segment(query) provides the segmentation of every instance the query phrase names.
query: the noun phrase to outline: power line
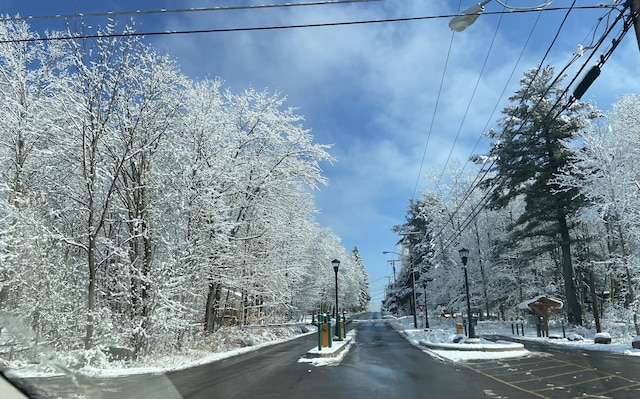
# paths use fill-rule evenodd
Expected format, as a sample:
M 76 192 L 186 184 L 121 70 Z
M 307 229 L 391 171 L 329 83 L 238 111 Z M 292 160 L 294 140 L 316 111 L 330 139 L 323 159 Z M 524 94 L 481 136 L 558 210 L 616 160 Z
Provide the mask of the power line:
M 232 6 L 206 7 L 200 7 L 184 9 L 160 9 L 146 10 L 124 11 L 111 11 L 96 13 L 79 13 L 63 15 L 30 16 L 26 17 L 10 17 L 0 18 L 0 21 L 29 21 L 53 19 L 72 19 L 96 17 L 109 17 L 133 15 L 164 14 L 199 12 L 223 11 L 240 10 L 252 10 L 274 8 L 285 8 L 307 6 L 330 5 L 354 3 L 375 2 L 383 0 L 327 0 L 322 1 L 295 3 L 272 4 L 254 5 Z
M 13 43 L 38 42 L 51 41 L 76 40 L 106 38 L 154 36 L 186 34 L 223 33 L 234 32 L 261 31 L 326 27 L 347 26 L 371 24 L 405 22 L 442 19 L 448 19 L 457 16 L 457 14 L 445 14 L 439 15 L 414 17 L 392 18 L 369 20 L 336 22 L 307 24 L 275 25 L 271 26 L 251 27 L 239 27 L 204 29 L 153 31 L 145 32 L 136 32 L 130 31 L 119 33 L 106 33 L 84 34 L 65 36 L 38 37 L 32 38 L 5 40 L 0 40 L 0 44 Z M 487 12 L 484 14 L 491 15 L 511 14 L 518 13 L 537 12 L 540 10 L 523 11 L 511 11 Z M 559 7 L 555 8 L 548 8 L 542 11 L 548 12 L 569 10 L 568 7 Z M 576 9 L 589 10 L 603 8 L 600 6 L 583 6 L 573 8 Z
M 464 114 L 461 121 L 449 153 L 437 182 L 436 183 L 436 187 L 439 187 L 446 170 L 448 164 L 451 158 L 456 144 L 460 136 L 465 121 L 467 117 L 472 104 L 483 74 L 488 62 L 497 36 L 499 31 L 503 16 L 504 15 L 500 15 L 497 25 L 488 50 L 483 63 L 480 71 Z
M 562 109 L 552 117 L 552 114 L 586 65 L 598 49 L 620 20 L 622 20 L 625 12 L 629 7 L 629 2 L 627 5 L 621 9 L 619 14 L 601 37 L 596 45 L 591 47 L 594 50 L 589 58 L 570 83 L 558 97 L 555 103 L 544 118 L 556 119 L 578 99 L 572 96 L 567 103 L 563 105 Z M 471 211 L 463 221 L 448 237 L 444 246 L 441 251 L 445 250 L 453 244 L 455 239 L 459 237 L 464 230 L 479 214 L 489 203 L 488 198 L 496 187 L 490 187 L 486 192 L 480 201 L 471 210 Z M 608 51 L 600 57 L 599 63 L 595 67 L 601 67 L 611 55 L 633 23 L 634 16 L 632 12 L 624 21 L 624 25 L 621 33 L 614 39 Z M 498 159 L 494 159 L 486 170 L 478 183 L 474 185 L 473 182 L 471 188 L 449 217 L 451 219 L 457 212 L 461 210 L 463 204 L 480 185 Z M 551 45 L 539 65 L 538 72 L 542 67 L 544 62 L 557 38 L 559 33 L 569 13 L 573 7 L 570 8 Z M 545 93 L 561 78 L 563 73 L 573 61 L 573 60 L 559 72 Z M 441 236 L 444 232 L 444 227 L 434 236 L 434 240 Z M 533 107 L 536 108 L 544 98 L 544 94 Z M 526 122 L 526 119 L 520 126 L 520 131 Z M 482 168 L 477 175 L 483 174 Z
M 493 122 L 493 118 L 498 108 L 515 73 L 517 68 L 533 36 L 533 34 L 540 20 L 542 14 L 538 13 L 530 32 L 522 48 L 506 82 L 496 102 L 492 111 L 487 120 L 481 132 L 487 131 L 489 124 Z M 472 150 L 463 167 L 456 177 L 457 181 L 461 176 L 478 146 L 482 138 L 482 133 L 476 141 Z M 472 186 L 480 175 L 482 171 L 481 169 L 472 183 Z
M 444 83 L 452 47 L 455 36 L 455 33 L 452 29 L 451 37 L 443 70 L 443 74 L 440 83 L 435 103 L 431 121 L 427 136 L 427 138 L 422 157 L 421 162 L 411 198 L 415 199 L 416 194 L 419 183 L 422 173 L 431 136 L 436 117 L 436 115 Z
M 572 96 L 555 115 L 552 115 L 570 88 L 586 65 L 610 33 L 620 20 L 623 20 L 624 13 L 630 6 L 625 6 L 620 12 L 614 21 L 593 48 L 594 50 L 590 56 L 556 100 L 554 104 L 543 119 L 549 118 L 554 121 L 575 102 L 579 99 Z M 446 244 L 440 251 L 443 251 L 450 247 L 466 228 L 480 213 L 489 203 L 488 197 L 496 187 L 491 187 L 463 221 L 461 225 L 451 233 L 447 239 Z M 624 20 L 622 31 L 613 40 L 607 52 L 601 56 L 598 63 L 595 67 L 600 68 L 609 58 L 633 24 L 634 15 L 631 12 Z M 566 68 L 560 71 L 545 93 L 560 79 Z M 491 164 L 484 174 L 483 179 L 497 161 L 496 158 Z M 533 108 L 537 107 L 545 96 L 543 94 Z M 481 181 L 469 191 L 469 195 L 477 188 L 482 181 Z M 444 228 L 439 231 L 434 239 L 438 237 L 444 232 Z M 454 214 L 461 209 L 462 201 L 455 210 Z M 520 131 L 526 121 L 521 124 Z
M 463 226 L 459 226 L 447 239 L 448 242 L 444 249 L 449 247 L 457 237 L 459 237 L 464 229 L 469 225 L 486 206 L 489 202 L 488 197 L 492 191 L 491 187 L 485 194 L 478 204 L 472 208 L 471 212 L 463 221 Z M 461 210 L 463 205 L 470 197 L 474 191 L 478 189 L 497 160 L 495 158 L 488 167 L 486 170 L 484 166 L 478 172 L 472 183 L 470 188 L 460 202 L 449 216 L 450 221 Z M 583 7 L 575 7 L 575 0 L 574 0 L 571 6 L 567 8 L 567 12 L 552 42 L 545 53 L 539 65 L 538 71 L 540 70 L 554 45 L 567 19 L 569 14 L 573 10 L 580 9 Z M 589 47 L 590 48 L 598 48 L 604 38 L 609 34 L 612 27 L 616 25 L 620 17 L 620 15 L 615 21 L 602 36 L 598 45 Z M 564 91 L 562 95 L 557 99 L 556 104 L 552 109 L 556 107 L 559 102 L 569 89 L 579 74 L 582 69 L 581 69 Z M 557 76 L 553 84 L 561 77 L 563 72 L 574 62 L 575 60 L 570 61 Z M 613 47 L 608 53 L 608 57 L 620 41 L 623 35 L 621 35 L 618 39 L 613 41 Z M 529 42 L 534 29 L 540 17 L 541 13 L 539 13 L 533 28 L 525 45 Z M 444 233 L 444 227 L 433 237 L 436 239 Z M 479 137 L 474 147 L 474 152 L 480 140 Z M 438 185 L 442 177 L 444 171 L 444 169 L 438 181 Z M 523 56 L 524 48 L 523 49 L 518 60 Z M 500 97 L 500 99 L 506 90 L 506 85 Z M 515 65 L 514 68 L 509 79 L 510 80 L 515 70 Z M 496 111 L 498 105 L 497 103 L 492 114 Z M 625 7 L 620 14 L 621 16 L 626 8 Z M 551 111 L 545 118 L 545 119 L 551 115 Z M 459 131 L 455 139 L 457 142 Z M 609 14 L 613 11 L 608 11 L 607 14 Z M 555 118 L 559 116 L 559 114 L 553 117 Z M 461 172 L 458 176 L 462 175 L 462 170 Z M 568 102 L 567 107 L 571 104 Z M 546 10 L 538 10 L 542 12 Z M 414 190 L 414 197 L 415 195 L 415 188 Z
M 496 163 L 498 159 L 493 159 L 489 166 L 481 168 L 472 183 L 470 188 L 449 216 L 450 221 L 461 210 L 466 201 L 470 198 L 474 191 L 479 188 L 488 174 Z M 487 191 L 476 207 L 480 206 L 479 210 L 474 214 L 476 208 L 473 208 L 471 213 L 463 220 L 464 228 L 458 227 L 448 238 L 449 242 L 445 248 L 448 248 L 453 241 L 460 236 L 462 232 L 488 203 L 488 196 L 492 193 L 492 189 L 488 189 Z M 566 22 L 570 13 L 574 8 L 575 0 L 569 8 L 568 8 L 564 18 L 557 30 L 554 38 L 548 48 L 539 64 L 539 67 L 534 77 L 529 83 L 524 92 L 528 91 L 543 65 Z M 532 108 L 536 109 L 546 94 L 555 83 L 562 75 L 558 74 L 554 81 L 541 97 Z M 437 238 L 444 233 L 445 227 L 444 225 L 434 237 Z M 521 124 L 519 130 L 522 130 L 528 119 L 528 115 Z M 549 117 L 550 113 L 545 118 Z

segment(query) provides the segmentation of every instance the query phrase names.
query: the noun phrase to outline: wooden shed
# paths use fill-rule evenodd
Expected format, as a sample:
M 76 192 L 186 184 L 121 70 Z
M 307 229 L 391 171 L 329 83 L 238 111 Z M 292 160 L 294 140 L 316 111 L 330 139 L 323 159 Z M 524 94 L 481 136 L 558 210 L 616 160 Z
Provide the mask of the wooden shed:
M 549 326 L 548 321 L 550 316 L 554 310 L 563 308 L 563 303 L 558 299 L 543 295 L 540 295 L 520 303 L 518 307 L 524 310 L 530 310 L 536 315 L 542 317 L 544 324 L 544 330 L 548 338 L 549 335 Z

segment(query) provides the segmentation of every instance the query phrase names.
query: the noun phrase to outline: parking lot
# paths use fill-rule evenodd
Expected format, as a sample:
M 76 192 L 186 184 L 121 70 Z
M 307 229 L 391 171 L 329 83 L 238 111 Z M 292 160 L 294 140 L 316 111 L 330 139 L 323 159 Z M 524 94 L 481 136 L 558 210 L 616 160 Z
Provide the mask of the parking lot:
M 640 398 L 640 374 L 635 373 L 627 366 L 616 371 L 615 367 L 616 359 L 609 358 L 606 354 L 590 353 L 560 353 L 548 354 L 537 352 L 533 356 L 517 359 L 468 362 L 465 366 L 473 371 L 540 398 L 558 399 L 575 398 Z M 633 363 L 637 363 L 635 358 L 626 359 Z M 631 368 L 637 370 L 638 365 L 634 364 Z M 574 357 L 569 361 L 564 357 Z

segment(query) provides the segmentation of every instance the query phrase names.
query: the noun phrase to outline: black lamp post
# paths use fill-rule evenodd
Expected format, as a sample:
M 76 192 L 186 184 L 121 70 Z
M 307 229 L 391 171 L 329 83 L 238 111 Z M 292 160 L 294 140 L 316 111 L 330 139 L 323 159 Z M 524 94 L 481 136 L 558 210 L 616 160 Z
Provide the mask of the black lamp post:
M 335 316 L 336 322 L 335 329 L 336 335 L 339 339 L 340 337 L 339 317 L 338 306 L 338 272 L 340 264 L 340 260 L 336 259 L 335 259 L 331 262 L 335 273 Z
M 468 317 L 469 333 L 469 338 L 475 338 L 475 334 L 474 327 L 472 319 L 471 310 L 470 300 L 469 287 L 467 267 L 467 263 L 469 251 L 465 248 L 461 248 L 459 251 L 460 257 L 461 255 L 463 265 L 465 281 L 466 292 L 467 306 Z

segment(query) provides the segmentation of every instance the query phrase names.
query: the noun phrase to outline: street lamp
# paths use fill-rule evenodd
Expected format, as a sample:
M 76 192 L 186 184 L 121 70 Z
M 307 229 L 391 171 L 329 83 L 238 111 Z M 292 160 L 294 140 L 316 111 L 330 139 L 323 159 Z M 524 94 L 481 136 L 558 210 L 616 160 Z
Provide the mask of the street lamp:
M 492 0 L 484 0 L 479 3 L 463 11 L 455 17 L 449 22 L 449 27 L 456 32 L 461 32 L 475 22 L 484 11 L 484 6 Z M 501 6 L 510 11 L 530 11 L 543 10 L 553 2 L 553 0 L 544 0 L 542 4 L 530 7 L 514 7 L 501 0 L 496 0 Z
M 482 2 L 475 5 L 463 11 L 457 16 L 452 19 L 448 24 L 451 29 L 457 32 L 461 32 L 476 21 L 479 16 L 484 12 L 484 6 L 492 0 L 483 0 Z
M 469 287 L 467 267 L 467 262 L 468 258 L 469 250 L 465 248 L 460 248 L 459 253 L 462 259 L 463 266 L 464 272 L 466 293 L 467 305 L 468 318 L 469 332 L 469 338 L 475 338 L 475 334 L 474 327 L 472 320 L 470 300 Z
M 335 273 L 335 316 L 336 324 L 335 326 L 336 336 L 340 338 L 341 337 L 339 324 L 338 301 L 338 272 L 340 264 L 340 260 L 336 259 L 335 259 L 331 262 Z
M 424 303 L 425 309 L 425 329 L 429 329 L 430 328 L 429 324 L 428 315 L 427 296 L 427 279 L 425 278 L 422 283 L 424 291 L 424 299 L 425 305 Z
M 410 260 L 411 274 L 412 292 L 413 310 L 413 314 L 414 328 L 418 329 L 417 328 L 417 314 L 416 316 L 417 310 L 416 306 L 415 285 L 415 277 L 413 261 L 410 257 L 409 260 Z M 395 254 L 399 256 L 404 256 L 396 252 L 387 251 L 383 251 L 383 254 Z

